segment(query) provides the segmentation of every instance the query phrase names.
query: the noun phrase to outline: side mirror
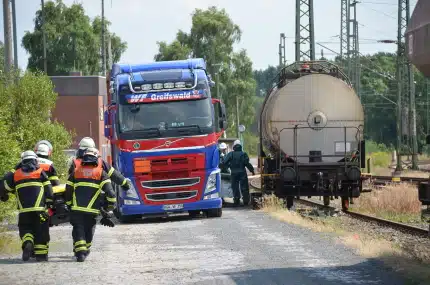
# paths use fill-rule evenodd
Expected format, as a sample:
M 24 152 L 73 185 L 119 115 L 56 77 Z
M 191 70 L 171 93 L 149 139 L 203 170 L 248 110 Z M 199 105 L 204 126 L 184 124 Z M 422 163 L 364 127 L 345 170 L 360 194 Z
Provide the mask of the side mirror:
M 216 113 L 216 119 L 217 125 L 220 130 L 226 130 L 227 128 L 227 120 L 226 113 L 225 104 L 223 103 L 218 99 L 213 98 L 212 101 L 212 102 L 214 105 L 214 109 Z
M 107 139 L 111 140 L 112 138 L 111 132 L 112 128 L 110 117 L 110 114 L 109 110 L 105 110 L 107 111 L 104 111 L 104 135 Z

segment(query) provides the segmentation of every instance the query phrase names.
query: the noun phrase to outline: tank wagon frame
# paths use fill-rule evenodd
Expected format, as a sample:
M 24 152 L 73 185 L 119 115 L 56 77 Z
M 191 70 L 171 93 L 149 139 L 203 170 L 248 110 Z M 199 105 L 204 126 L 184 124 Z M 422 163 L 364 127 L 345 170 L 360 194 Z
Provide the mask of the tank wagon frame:
M 261 194 L 274 194 L 278 197 L 285 199 L 288 209 L 293 206 L 294 197 L 307 196 L 319 196 L 324 198 L 324 204 L 329 205 L 331 199 L 341 197 L 343 210 L 347 210 L 355 197 L 359 197 L 362 188 L 361 169 L 365 167 L 365 144 L 362 135 L 362 124 L 358 127 L 350 126 L 324 126 L 323 129 L 336 128 L 344 132 L 344 150 L 342 154 L 333 154 L 323 155 L 318 151 L 309 151 L 309 155 L 297 154 L 298 138 L 302 130 L 316 129 L 313 125 L 305 126 L 296 124 L 291 127 L 286 127 L 279 130 L 279 145 L 281 145 L 282 132 L 293 132 L 294 153 L 285 154 L 280 147 L 277 148 L 263 140 L 263 113 L 264 107 L 270 95 L 276 88 L 280 89 L 291 82 L 301 77 L 313 74 L 326 74 L 340 79 L 351 87 L 351 82 L 338 66 L 326 61 L 314 61 L 312 62 L 296 62 L 282 69 L 275 78 L 273 87 L 267 92 L 260 115 L 259 130 L 260 134 L 259 155 L 259 163 L 261 175 Z M 355 131 L 356 130 L 355 138 L 358 149 L 347 151 L 347 144 L 346 134 L 348 130 Z M 336 162 L 324 162 L 323 158 L 336 157 Z M 309 160 L 303 164 L 303 159 Z M 302 162 L 298 162 L 301 158 Z

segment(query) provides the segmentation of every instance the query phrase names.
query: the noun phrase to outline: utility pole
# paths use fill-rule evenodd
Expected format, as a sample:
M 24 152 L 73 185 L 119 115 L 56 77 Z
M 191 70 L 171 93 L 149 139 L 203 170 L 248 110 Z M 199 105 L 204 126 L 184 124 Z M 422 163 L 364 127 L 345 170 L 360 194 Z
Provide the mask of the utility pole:
M 314 29 L 314 25 L 313 0 L 296 0 L 296 9 L 295 44 L 295 61 L 315 61 L 315 46 Z
M 11 0 L 12 8 L 12 17 L 13 35 L 13 41 L 14 59 L 14 68 L 17 69 L 18 69 L 18 52 L 17 41 L 16 22 L 16 11 L 15 0 Z
M 44 70 L 45 74 L 48 75 L 47 64 L 46 46 L 46 40 L 45 23 L 45 17 L 44 4 L 44 0 L 41 0 L 41 5 L 42 13 L 41 18 L 42 16 L 42 28 L 43 46 L 43 52 Z
M 342 0 L 341 15 L 342 22 L 341 23 L 341 54 L 347 58 L 348 74 L 349 79 L 350 79 L 355 91 L 360 99 L 361 101 L 360 82 L 360 74 L 361 76 L 360 67 L 360 51 L 358 37 L 357 5 L 359 2 L 355 0 Z
M 240 131 L 239 127 L 240 123 L 239 112 L 239 97 L 240 96 L 236 95 L 236 117 L 237 123 L 236 121 L 237 125 L 236 127 L 237 133 L 237 138 L 240 138 Z
M 101 26 L 102 24 L 101 31 L 101 41 L 102 43 L 101 47 L 102 51 L 102 75 L 105 76 L 106 74 L 106 55 L 105 42 L 106 44 L 105 37 L 105 27 L 104 8 L 104 0 L 101 1 L 102 9 L 102 13 Z
M 397 119 L 398 129 L 404 129 L 399 131 L 397 140 L 398 154 L 398 159 L 396 170 L 401 171 L 400 150 L 402 141 L 401 138 L 402 133 L 408 135 L 409 135 L 410 148 L 412 153 L 412 170 L 418 170 L 418 158 L 417 154 L 418 150 L 416 126 L 415 88 L 414 75 L 412 65 L 408 59 L 406 53 L 406 45 L 404 37 L 410 18 L 410 0 L 398 0 L 398 28 L 397 51 L 397 68 L 398 96 L 397 100 L 398 102 Z M 409 109 L 407 129 L 401 128 L 402 120 L 402 109 L 403 103 L 409 104 Z
M 341 15 L 340 36 L 340 56 L 343 62 L 344 57 L 348 57 L 348 40 L 349 36 L 348 32 L 349 18 L 349 6 L 350 0 L 341 0 Z
M 3 0 L 3 7 L 4 29 L 4 46 L 5 68 L 5 75 L 9 75 L 12 65 L 12 60 L 11 29 L 10 8 L 10 0 Z
M 286 48 L 285 44 L 286 38 L 284 33 L 281 33 L 280 36 L 279 53 L 279 66 L 281 67 L 285 67 L 286 65 Z

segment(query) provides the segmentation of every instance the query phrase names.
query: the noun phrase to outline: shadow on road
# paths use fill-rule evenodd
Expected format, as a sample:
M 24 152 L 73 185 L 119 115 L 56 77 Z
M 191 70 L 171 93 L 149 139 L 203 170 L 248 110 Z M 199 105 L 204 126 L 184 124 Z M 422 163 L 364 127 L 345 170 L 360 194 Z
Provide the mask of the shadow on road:
M 43 262 L 38 262 L 34 259 L 30 259 L 30 260 L 25 262 L 20 258 L 0 258 L 0 265 L 9 265 L 20 264 L 24 265 L 25 264 L 41 263 Z M 51 263 L 67 263 L 76 262 L 76 258 L 75 260 L 72 255 L 68 256 L 56 256 L 50 257 L 48 262 Z
M 398 274 L 384 267 L 382 263 L 376 260 L 369 260 L 364 262 L 348 266 L 319 267 L 319 266 L 299 268 L 270 268 L 240 271 L 221 274 L 211 280 L 207 280 L 204 284 L 255 285 L 317 285 L 333 285 L 354 284 L 358 285 L 364 284 L 368 285 L 379 284 L 401 285 L 408 284 L 421 284 L 419 283 L 409 283 Z M 197 282 L 195 285 L 203 283 Z

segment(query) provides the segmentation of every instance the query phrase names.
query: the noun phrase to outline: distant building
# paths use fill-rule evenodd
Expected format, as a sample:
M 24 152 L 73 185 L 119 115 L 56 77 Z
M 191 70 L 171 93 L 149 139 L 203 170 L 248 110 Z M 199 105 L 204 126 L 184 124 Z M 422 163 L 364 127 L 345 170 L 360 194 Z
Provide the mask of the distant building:
M 104 106 L 106 102 L 107 93 L 106 86 L 106 78 L 99 76 L 80 76 L 80 73 L 74 73 L 76 76 L 52 76 L 50 77 L 54 85 L 54 89 L 59 95 L 57 100 L 55 109 L 52 113 L 52 118 L 64 123 L 67 130 L 76 132 L 73 141 L 72 148 L 77 150 L 79 141 L 84 137 L 88 136 L 93 138 L 103 157 L 106 159 L 107 151 L 107 141 L 104 135 Z

